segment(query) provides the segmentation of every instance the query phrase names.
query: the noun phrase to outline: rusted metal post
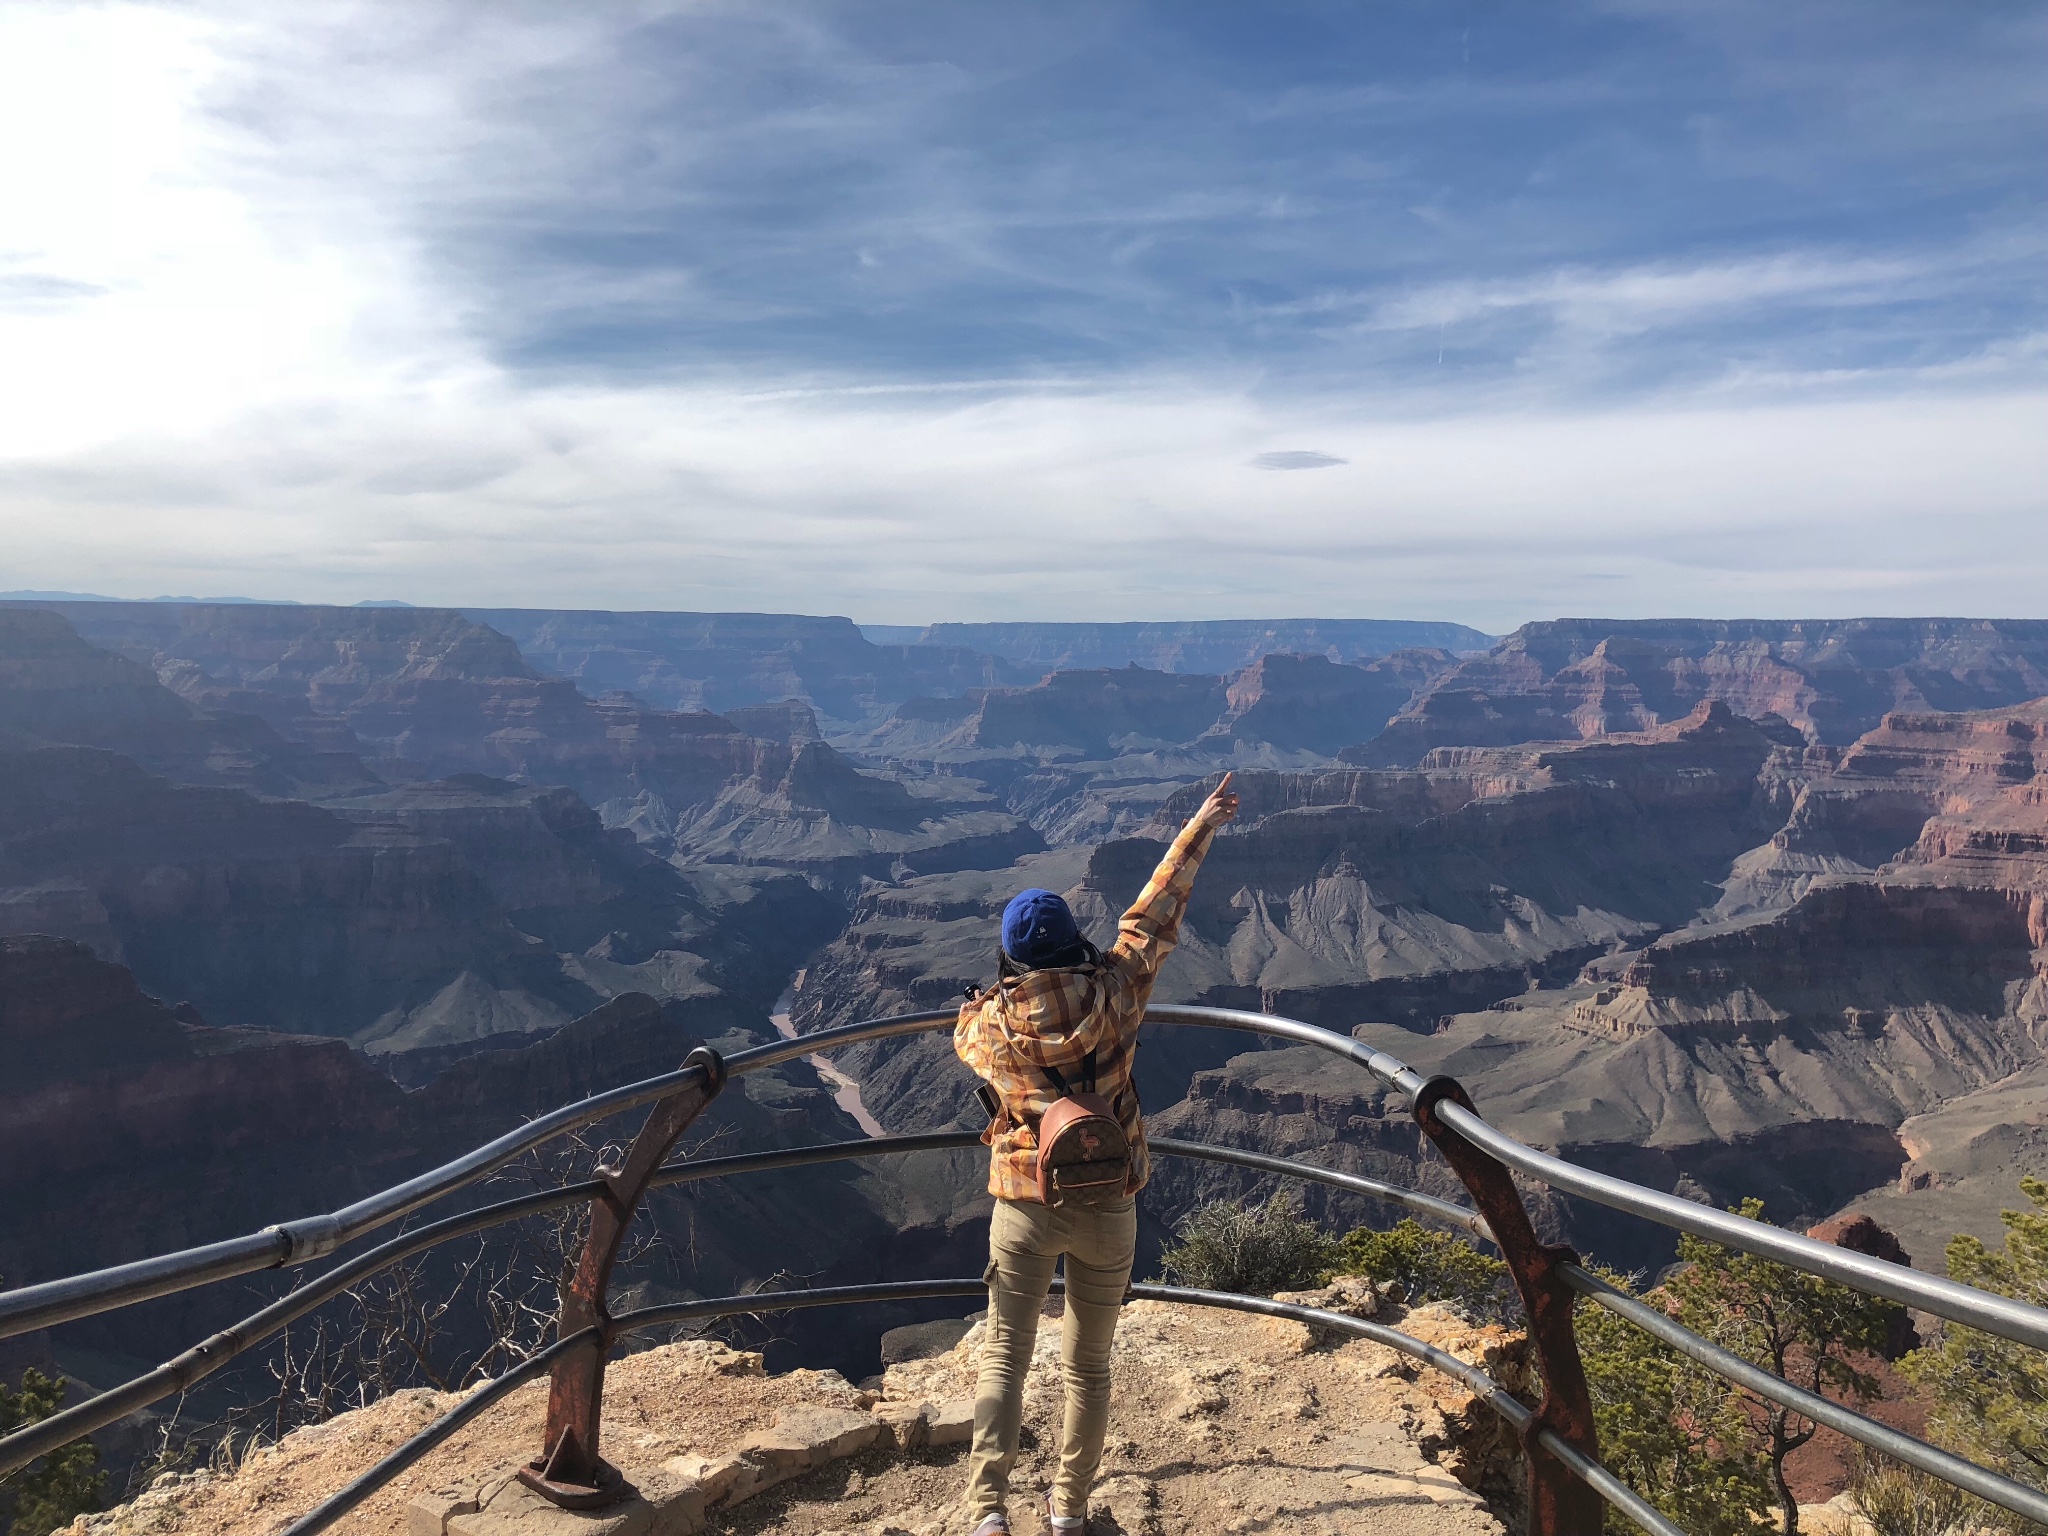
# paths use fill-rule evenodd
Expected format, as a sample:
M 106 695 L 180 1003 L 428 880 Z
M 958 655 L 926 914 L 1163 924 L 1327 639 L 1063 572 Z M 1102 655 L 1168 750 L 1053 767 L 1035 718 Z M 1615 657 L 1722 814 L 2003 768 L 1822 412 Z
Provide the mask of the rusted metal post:
M 1537 1432 L 1546 1427 L 1589 1458 L 1597 1460 L 1597 1437 L 1586 1380 L 1573 1325 L 1574 1294 L 1556 1273 L 1558 1264 L 1578 1261 L 1570 1247 L 1540 1244 L 1509 1169 L 1459 1136 L 1436 1117 L 1435 1106 L 1446 1098 L 1477 1113 L 1463 1086 L 1450 1076 L 1431 1077 L 1414 1097 L 1414 1114 L 1419 1124 L 1458 1175 L 1491 1230 L 1522 1298 L 1544 1385 L 1544 1396 L 1522 1437 L 1529 1469 L 1529 1536 L 1599 1536 L 1605 1511 L 1600 1496 L 1536 1443 Z
M 606 1192 L 592 1200 L 589 1229 L 574 1280 L 561 1300 L 556 1337 L 564 1340 L 586 1329 L 598 1329 L 590 1341 L 561 1355 L 552 1368 L 545 1439 L 540 1456 L 519 1471 L 520 1481 L 565 1508 L 595 1508 L 614 1501 L 625 1491 L 621 1475 L 601 1458 L 599 1450 L 603 1380 L 611 1323 L 605 1300 L 616 1256 L 647 1184 L 681 1134 L 726 1084 L 726 1068 L 720 1055 L 701 1045 L 683 1063 L 704 1067 L 701 1079 L 655 1102 L 620 1167 L 596 1170 Z

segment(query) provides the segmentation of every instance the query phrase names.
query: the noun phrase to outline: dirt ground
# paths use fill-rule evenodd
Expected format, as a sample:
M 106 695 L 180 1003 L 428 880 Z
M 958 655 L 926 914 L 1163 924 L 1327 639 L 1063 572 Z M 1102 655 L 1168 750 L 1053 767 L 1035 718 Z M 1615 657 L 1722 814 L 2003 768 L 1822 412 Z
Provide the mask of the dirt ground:
M 1470 1402 L 1462 1391 L 1445 1383 L 1437 1397 L 1405 1360 L 1377 1346 L 1354 1341 L 1334 1350 L 1307 1350 L 1307 1331 L 1295 1324 L 1140 1301 L 1129 1306 L 1119 1329 L 1109 1446 L 1091 1510 L 1090 1536 L 1251 1536 L 1481 1536 L 1504 1527 L 1431 1453 L 1451 1461 L 1455 1427 L 1444 1414 Z M 710 1529 L 724 1536 L 908 1533 L 912 1536 L 965 1536 L 965 1447 L 908 1457 L 867 1456 L 776 1488 L 729 1513 Z M 1058 1321 L 1050 1318 L 1040 1334 L 1027 1394 L 1024 1446 L 1013 1482 L 1010 1512 L 1015 1531 L 1032 1534 L 1055 1468 L 1062 1394 L 1058 1375 Z M 954 1350 L 933 1360 L 890 1368 L 884 1388 L 890 1397 L 940 1399 L 971 1395 L 979 1327 Z M 1464 1343 L 1476 1360 L 1495 1335 L 1415 1314 L 1410 1327 Z
M 460 1401 L 459 1395 L 411 1390 L 286 1436 L 280 1444 L 248 1453 L 231 1475 L 172 1474 L 129 1505 L 75 1523 L 73 1529 L 105 1536 L 213 1536 L 270 1536 Z M 776 1409 L 804 1402 L 859 1407 L 865 1400 L 836 1374 L 802 1371 L 766 1377 L 760 1355 L 693 1340 L 615 1359 L 606 1370 L 604 1450 L 615 1459 L 653 1459 L 686 1453 L 711 1454 L 773 1421 Z M 416 1494 L 489 1485 L 534 1455 L 542 1437 L 547 1388 L 545 1378 L 522 1387 L 384 1488 L 333 1529 L 349 1536 L 403 1536 L 407 1505 Z
M 1368 1343 L 1312 1349 L 1306 1330 L 1291 1323 L 1143 1302 L 1130 1305 L 1119 1332 L 1110 1445 L 1092 1509 L 1092 1536 L 1252 1536 L 1490 1536 L 1504 1528 L 1450 1468 L 1475 1468 L 1498 1449 L 1491 1415 L 1454 1386 Z M 233 1473 L 166 1480 L 123 1509 L 82 1520 L 73 1530 L 108 1535 L 271 1536 L 458 1399 L 411 1391 L 290 1436 L 278 1446 L 251 1452 Z M 607 1375 L 605 1453 L 627 1469 L 692 1452 L 713 1457 L 799 1403 L 866 1409 L 876 1400 L 830 1372 L 762 1376 L 759 1356 L 688 1342 L 619 1359 Z M 963 1536 L 964 1445 L 903 1453 L 863 1452 L 713 1514 L 710 1530 L 726 1536 L 760 1533 Z M 489 1488 L 532 1454 L 540 1439 L 545 1383 L 519 1390 L 337 1526 L 352 1536 L 401 1536 L 414 1494 Z M 1049 1317 L 1029 1381 L 1025 1440 L 1010 1507 L 1018 1532 L 1032 1532 L 1057 1451 L 1059 1320 Z M 942 1403 L 971 1395 L 980 1327 L 944 1356 L 891 1368 L 880 1385 L 885 1399 Z M 1402 1326 L 1501 1370 L 1500 1336 L 1422 1308 Z

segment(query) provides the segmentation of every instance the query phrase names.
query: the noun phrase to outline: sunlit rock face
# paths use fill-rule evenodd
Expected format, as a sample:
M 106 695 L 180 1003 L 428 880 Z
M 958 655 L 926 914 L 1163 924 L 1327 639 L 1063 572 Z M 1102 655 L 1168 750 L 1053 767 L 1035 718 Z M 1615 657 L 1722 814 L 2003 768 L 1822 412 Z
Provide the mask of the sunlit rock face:
M 1973 710 L 2013 704 L 2048 694 L 2048 621 L 1870 619 L 1835 621 L 1558 620 L 1527 625 L 1485 655 L 1468 659 L 1422 691 L 1374 742 L 1355 750 L 1358 762 L 1376 766 L 1412 765 L 1433 747 L 1576 739 L 1639 730 L 1686 715 L 1702 700 L 1719 700 L 1752 719 L 1774 713 L 1815 744 L 1846 746 L 1894 710 Z

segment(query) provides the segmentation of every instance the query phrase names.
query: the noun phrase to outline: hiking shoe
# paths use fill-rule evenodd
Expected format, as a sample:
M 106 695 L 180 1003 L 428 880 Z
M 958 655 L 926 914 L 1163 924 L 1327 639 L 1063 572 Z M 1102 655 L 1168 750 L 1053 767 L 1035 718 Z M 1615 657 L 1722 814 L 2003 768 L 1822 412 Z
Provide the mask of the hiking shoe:
M 1009 1528 L 1005 1514 L 999 1512 L 989 1514 L 975 1527 L 972 1536 L 1009 1536 Z

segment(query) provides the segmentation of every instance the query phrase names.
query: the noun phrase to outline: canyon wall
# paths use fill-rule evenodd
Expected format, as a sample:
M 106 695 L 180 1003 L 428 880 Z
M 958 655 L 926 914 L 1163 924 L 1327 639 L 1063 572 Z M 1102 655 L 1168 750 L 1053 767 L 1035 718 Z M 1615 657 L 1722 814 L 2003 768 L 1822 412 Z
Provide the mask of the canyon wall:
M 1483 656 L 1470 658 L 1427 688 L 1375 740 L 1354 750 L 1357 761 L 1374 767 L 1412 764 L 1434 747 L 1577 739 L 1638 730 L 1682 716 L 1704 700 L 1719 700 L 1745 716 L 1780 716 L 1814 743 L 1845 746 L 1895 710 L 1969 710 L 2016 704 L 2048 694 L 2048 620 L 1863 619 L 1838 621 L 1560 620 L 1525 625 Z
M 1267 654 L 1319 655 L 1338 662 L 1380 657 L 1405 649 L 1432 648 L 1461 653 L 1487 650 L 1495 638 L 1460 624 L 1405 621 L 1300 619 L 1142 623 L 941 623 L 918 628 L 864 626 L 869 634 L 885 633 L 890 640 L 914 641 L 918 648 L 971 647 L 1038 674 L 1062 670 L 1138 667 L 1172 673 L 1231 673 L 1251 665 Z

